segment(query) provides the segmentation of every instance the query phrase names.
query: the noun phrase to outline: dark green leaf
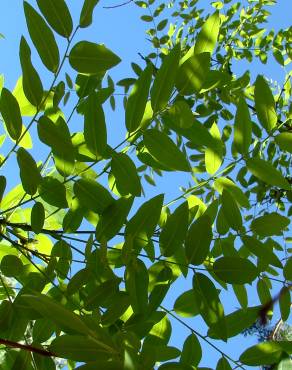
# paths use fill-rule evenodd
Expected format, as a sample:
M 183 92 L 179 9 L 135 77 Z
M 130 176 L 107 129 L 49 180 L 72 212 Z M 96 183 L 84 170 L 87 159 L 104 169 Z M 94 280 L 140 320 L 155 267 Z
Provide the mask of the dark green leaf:
M 16 277 L 22 273 L 23 269 L 23 264 L 21 260 L 17 257 L 13 255 L 7 255 L 2 258 L 0 267 L 3 274 L 8 277 Z
M 180 362 L 187 365 L 193 366 L 197 366 L 201 360 L 202 356 L 202 349 L 199 341 L 196 335 L 192 333 L 186 339 L 184 343 L 183 348 L 181 355 Z
M 188 260 L 190 264 L 198 265 L 202 264 L 208 255 L 211 242 L 212 238 L 212 227 L 211 222 L 209 216 L 202 215 L 191 225 L 187 235 L 186 242 L 185 241 L 186 255 Z
M 286 263 L 284 267 L 283 273 L 286 280 L 291 281 L 292 281 L 292 257 L 289 257 L 289 258 Z
M 118 192 L 122 195 L 126 195 L 131 194 L 134 196 L 141 196 L 141 186 L 140 179 L 137 173 L 137 170 L 134 163 L 127 154 L 123 153 L 114 154 L 111 163 L 111 169 L 116 181 L 116 185 Z
M 149 93 L 149 90 L 152 78 L 152 68 L 149 64 L 141 74 L 138 79 L 135 83 L 128 98 L 126 106 L 125 115 L 125 122 L 127 130 L 131 133 L 136 130 L 140 127 L 143 116 L 144 115 Z
M 59 52 L 57 44 L 54 37 L 53 33 L 44 20 L 34 9 L 30 4 L 24 1 L 24 9 L 28 30 L 33 43 L 44 65 L 52 72 L 56 73 L 58 69 L 59 65 Z
M 164 59 L 161 66 L 158 71 L 151 90 L 151 102 L 152 108 L 154 113 L 165 108 L 168 103 L 170 97 L 174 87 L 176 75 L 179 63 L 180 53 L 180 44 L 177 44 Z
M 79 180 L 75 182 L 74 187 L 74 192 L 76 196 L 84 207 L 97 213 L 100 214 L 104 212 L 106 208 L 112 204 L 114 200 L 108 191 L 104 187 L 94 180 L 90 179 L 84 179 Z
M 20 171 L 20 175 L 23 188 L 28 194 L 33 195 L 35 194 L 39 185 L 41 181 L 41 175 L 36 163 L 31 155 L 23 148 L 19 148 L 17 152 L 17 160 Z
M 32 208 L 31 213 L 31 225 L 33 232 L 37 234 L 41 232 L 44 224 L 45 218 L 45 210 L 43 204 L 39 202 L 36 202 Z
M 242 227 L 242 218 L 241 213 L 233 197 L 229 191 L 225 189 L 224 189 L 222 193 L 222 210 L 225 218 L 228 223 L 234 231 L 239 231 Z
M 258 273 L 257 269 L 248 259 L 237 257 L 222 257 L 217 259 L 213 265 L 213 269 L 214 273 L 218 276 L 218 278 L 228 283 L 233 284 L 241 284 L 250 283 L 257 277 Z
M 146 147 L 149 152 L 158 162 L 172 170 L 182 171 L 189 172 L 190 168 L 189 164 L 185 156 L 178 148 L 170 138 L 165 134 L 155 129 L 150 129 L 144 132 L 144 143 Z
M 70 52 L 69 57 L 69 61 L 73 69 L 80 73 L 92 75 L 103 73 L 109 69 L 119 64 L 121 60 L 118 56 L 101 44 L 98 44 L 86 41 L 81 41 L 74 45 L 74 46 Z
M 22 120 L 20 110 L 18 103 L 16 99 L 8 89 L 3 88 L 1 93 L 0 104 L 0 110 L 8 133 L 13 140 L 17 140 L 20 138 L 22 130 Z
M 22 71 L 23 79 L 22 77 L 23 90 L 26 97 L 29 102 L 34 106 L 39 107 L 42 101 L 43 97 L 43 88 L 41 80 L 36 70 L 31 62 L 31 51 L 24 37 L 22 36 L 20 44 L 20 48 L 19 52 L 20 60 Z
M 81 12 L 79 22 L 80 27 L 83 28 L 88 27 L 92 22 L 92 17 L 95 6 L 98 4 L 99 0 L 84 0 L 83 6 Z
M 40 196 L 43 200 L 49 204 L 59 208 L 67 208 L 68 206 L 66 196 L 66 190 L 64 185 L 58 180 L 50 176 L 45 176 L 42 180 L 38 188 L 38 191 Z
M 221 357 L 221 360 L 220 358 L 217 364 L 216 369 L 217 370 L 232 370 L 232 369 L 229 363 L 225 357 Z
M 248 169 L 252 174 L 268 184 L 279 187 L 286 190 L 290 190 L 291 187 L 288 182 L 278 170 L 270 163 L 264 160 L 257 158 L 251 158 L 246 161 L 247 167 Z
M 283 351 L 280 345 L 276 342 L 271 341 L 267 342 L 260 343 L 249 348 L 242 353 L 239 360 L 244 364 L 253 366 L 262 365 L 271 365 L 277 363 L 280 359 Z
M 0 205 L 3 197 L 4 191 L 5 193 L 6 183 L 6 177 L 2 175 L 0 175 Z
M 251 229 L 252 229 L 254 233 L 258 234 L 260 236 L 265 236 L 280 235 L 283 231 L 283 230 L 287 228 L 290 223 L 289 219 L 275 212 L 271 212 L 273 213 L 266 214 L 257 218 L 254 219 L 251 224 Z
M 73 24 L 69 9 L 68 8 L 64 0 L 53 1 L 55 0 L 37 0 L 38 7 L 39 7 L 43 15 L 51 27 L 59 34 L 67 38 L 72 34 Z
M 191 289 L 181 294 L 176 300 L 173 308 L 175 312 L 179 315 L 183 317 L 191 317 L 195 316 L 199 314 L 199 304 L 200 304 L 197 300 L 193 290 Z

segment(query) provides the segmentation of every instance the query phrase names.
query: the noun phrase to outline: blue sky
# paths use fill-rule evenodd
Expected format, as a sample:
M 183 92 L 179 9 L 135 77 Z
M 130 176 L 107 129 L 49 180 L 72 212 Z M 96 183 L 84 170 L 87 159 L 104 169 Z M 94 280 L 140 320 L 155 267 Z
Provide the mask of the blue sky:
M 99 43 L 103 43 L 121 57 L 122 61 L 120 65 L 111 71 L 110 75 L 117 81 L 122 78 L 135 76 L 129 64 L 135 62 L 143 66 L 141 59 L 137 53 L 148 54 L 150 51 L 150 46 L 145 35 L 145 30 L 148 25 L 138 19 L 144 12 L 139 8 L 131 4 L 114 9 L 102 9 L 103 5 L 113 5 L 118 4 L 118 0 L 109 0 L 99 2 L 94 15 L 94 23 L 90 28 L 80 31 L 75 40 L 89 40 Z M 2 10 L 0 14 L 0 33 L 4 34 L 5 38 L 0 40 L 1 57 L 0 62 L 0 73 L 4 74 L 7 88 L 12 89 L 21 73 L 18 57 L 18 50 L 20 37 L 22 33 L 29 39 L 24 20 L 21 0 L 5 1 L 2 5 Z M 162 192 L 167 193 L 166 202 L 179 194 L 179 186 L 184 184 L 185 179 L 176 176 L 170 173 L 166 173 L 163 179 L 157 178 L 157 188 L 147 186 L 147 198 Z M 258 73 L 262 73 L 275 80 L 283 81 L 284 74 L 279 65 L 273 60 L 265 66 L 258 62 L 252 64 L 240 63 L 234 66 L 234 72 L 240 74 L 247 69 L 251 69 L 253 77 Z M 115 113 L 106 108 L 108 130 L 110 134 L 110 144 L 117 144 L 125 137 L 123 109 L 118 108 Z M 277 30 L 291 25 L 291 0 L 279 0 L 276 6 L 271 8 L 272 14 L 269 25 Z M 220 343 L 219 347 L 225 350 L 235 358 L 242 352 L 243 346 L 246 347 L 256 339 L 241 337 L 231 341 L 226 345 Z M 189 333 L 179 324 L 173 322 L 173 335 L 172 344 L 180 346 L 183 340 Z M 218 353 L 214 352 L 211 348 L 203 345 L 205 355 L 201 365 L 212 367 L 218 358 Z M 41 72 L 42 77 L 48 86 L 52 78 L 42 65 L 38 58 L 34 55 L 34 64 Z M 82 5 L 82 0 L 72 0 L 67 2 L 76 21 Z M 226 313 L 233 311 L 239 304 L 224 293 L 224 302 L 228 302 L 226 308 Z M 184 291 L 191 288 L 191 280 L 179 280 L 176 286 L 176 297 L 178 290 Z M 200 320 L 188 319 L 187 323 L 193 326 L 201 332 L 205 333 L 205 326 Z M 4 168 L 5 173 L 10 177 L 9 181 L 11 185 L 19 180 L 13 171 L 9 170 Z M 257 304 L 256 297 L 251 296 L 251 305 Z M 78 127 L 81 121 L 80 117 L 72 123 Z M 122 97 L 117 96 L 117 105 L 122 105 Z M 172 307 L 173 297 L 169 297 L 167 304 Z M 39 154 L 43 157 L 42 153 L 34 152 L 35 156 Z M 34 6 L 36 1 L 29 1 Z M 199 4 L 208 3 L 205 0 Z

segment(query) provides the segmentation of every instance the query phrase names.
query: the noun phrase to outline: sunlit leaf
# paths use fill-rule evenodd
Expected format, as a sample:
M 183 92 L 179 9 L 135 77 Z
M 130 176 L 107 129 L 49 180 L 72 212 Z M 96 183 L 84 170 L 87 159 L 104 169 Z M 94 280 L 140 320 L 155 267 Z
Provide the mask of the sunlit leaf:
M 194 52 L 195 54 L 199 54 L 204 52 L 208 52 L 212 54 L 213 51 L 216 45 L 217 40 L 219 32 L 220 24 L 220 16 L 218 11 L 215 12 L 215 13 L 208 17 L 199 33 L 196 39 L 196 42 L 194 48 Z
M 292 133 L 288 132 L 283 132 L 281 133 L 275 137 L 275 140 L 276 142 L 282 150 L 292 153 Z
M 237 108 L 234 125 L 234 144 L 236 148 L 239 153 L 244 154 L 248 152 L 251 143 L 252 137 L 252 125 L 248 107 L 244 98 L 240 98 L 238 103 Z

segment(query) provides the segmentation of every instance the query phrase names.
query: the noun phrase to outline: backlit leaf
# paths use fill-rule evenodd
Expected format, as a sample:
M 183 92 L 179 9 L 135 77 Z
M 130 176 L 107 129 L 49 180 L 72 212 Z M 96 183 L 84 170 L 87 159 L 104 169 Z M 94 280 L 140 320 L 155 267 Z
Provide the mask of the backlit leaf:
M 59 66 L 59 52 L 57 44 L 54 37 L 53 33 L 44 20 L 34 9 L 28 2 L 24 1 L 24 9 L 28 30 L 33 43 L 43 63 L 50 71 L 56 73 Z
M 260 343 L 249 348 L 242 353 L 239 359 L 243 364 L 248 365 L 254 366 L 261 365 L 271 365 L 277 363 L 280 359 L 283 351 L 281 347 L 277 342 L 270 341 L 266 342 Z
M 98 4 L 99 0 L 84 0 L 83 6 L 81 12 L 79 22 L 80 27 L 83 28 L 88 27 L 92 22 L 92 17 L 95 6 Z
M 41 176 L 38 168 L 36 163 L 33 158 L 25 149 L 21 148 L 19 148 L 17 152 L 17 160 L 20 171 L 20 175 L 23 187 L 26 192 L 31 195 L 34 195 L 36 192 L 41 180 Z
M 45 218 L 45 210 L 43 204 L 39 202 L 36 202 L 32 208 L 31 213 L 31 226 L 33 231 L 37 234 L 41 232 L 44 224 Z
M 224 216 L 230 227 L 236 231 L 239 231 L 242 226 L 242 218 L 241 213 L 233 197 L 229 191 L 225 189 L 224 189 L 221 196 L 222 200 L 222 208 Z
M 66 190 L 64 185 L 58 180 L 50 176 L 47 176 L 42 179 L 38 188 L 38 191 L 40 196 L 43 200 L 49 204 L 59 208 L 67 208 L 68 206 L 66 196 Z
M 115 66 L 120 63 L 121 59 L 115 54 L 110 50 L 106 48 L 103 44 L 98 44 L 87 41 L 81 41 L 74 45 L 70 52 L 69 56 L 69 60 L 71 67 L 77 71 L 77 72 L 92 75 L 103 73 L 109 69 Z
M 238 103 L 237 108 L 234 125 L 234 144 L 237 150 L 240 154 L 244 154 L 248 152 L 251 143 L 252 137 L 252 125 L 249 111 L 248 107 L 244 98 L 240 98 Z
M 215 13 L 208 17 L 206 21 L 203 24 L 203 26 L 198 35 L 196 41 L 194 48 L 194 52 L 195 54 L 199 54 L 204 52 L 208 52 L 212 54 L 216 44 L 219 32 L 220 22 L 220 16 L 218 11 L 215 12 Z
M 272 212 L 256 218 L 252 221 L 251 225 L 251 229 L 257 234 L 261 236 L 268 236 L 277 235 L 281 234 L 284 229 L 287 228 L 290 223 L 289 219 L 275 212 Z
M 276 142 L 282 150 L 292 153 L 292 133 L 290 132 L 283 132 L 281 133 L 275 137 L 275 140 Z
M 175 312 L 179 315 L 183 317 L 191 317 L 195 316 L 199 314 L 199 302 L 197 302 L 196 297 L 192 289 L 187 291 L 186 291 L 179 296 L 176 300 L 173 308 Z
M 257 268 L 246 258 L 234 257 L 222 257 L 217 259 L 213 265 L 213 269 L 214 273 L 218 276 L 218 278 L 228 283 L 233 284 L 243 284 L 252 282 L 256 278 L 258 274 Z
M 212 175 L 220 168 L 223 158 L 223 147 L 220 136 L 220 132 L 215 122 L 211 127 L 210 132 L 212 136 L 214 139 L 214 145 L 210 147 L 207 148 L 205 152 L 205 163 L 207 172 Z
M 184 343 L 181 355 L 180 362 L 191 366 L 197 366 L 199 363 L 202 357 L 202 351 L 200 343 L 196 335 L 192 333 L 186 339 Z
M 4 120 L 5 125 L 10 136 L 13 140 L 18 140 L 21 135 L 22 129 L 22 120 L 20 110 L 18 103 L 16 99 L 8 89 L 3 88 L 1 93 L 0 104 L 0 108 L 1 114 Z
M 154 113 L 165 108 L 168 103 L 170 97 L 174 87 L 176 75 L 179 63 L 180 53 L 180 44 L 177 44 L 163 60 L 162 64 L 158 71 L 152 86 L 151 93 L 151 102 L 152 108 Z

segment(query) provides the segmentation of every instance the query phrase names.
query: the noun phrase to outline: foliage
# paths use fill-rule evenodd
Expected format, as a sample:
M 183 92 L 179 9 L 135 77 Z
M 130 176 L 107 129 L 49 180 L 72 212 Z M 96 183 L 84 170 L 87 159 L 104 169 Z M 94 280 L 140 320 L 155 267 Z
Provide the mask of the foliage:
M 37 0 L 38 8 L 25 1 L 23 10 L 31 40 L 20 39 L 19 56 L 22 74 L 12 92 L 1 82 L 0 110 L 3 124 L 0 188 L 1 208 L 1 268 L 0 342 L 5 350 L 1 358 L 1 369 L 56 369 L 56 358 L 63 358 L 69 369 L 126 369 L 199 369 L 206 356 L 204 342 L 219 353 L 216 370 L 257 366 L 274 366 L 284 369 L 292 352 L 291 340 L 286 337 L 270 339 L 249 348 L 243 348 L 239 358 L 218 348 L 217 341 L 227 341 L 259 322 L 264 323 L 273 316 L 273 306 L 279 303 L 281 320 L 287 323 L 291 306 L 292 263 L 289 230 L 292 197 L 291 182 L 292 125 L 291 74 L 286 72 L 292 57 L 291 28 L 276 32 L 265 28 L 272 0 L 249 0 L 245 3 L 226 0 L 212 3 L 212 11 L 200 9 L 197 0 L 173 1 L 167 4 L 153 0 L 130 2 L 122 6 L 139 6 L 142 12 L 141 20 L 151 26 L 146 34 L 153 47 L 149 55 L 141 57 L 141 64 L 132 63 L 135 76 L 125 77 L 115 83 L 110 76 L 110 68 L 119 68 L 120 58 L 104 45 L 85 40 L 75 42 L 74 37 L 92 24 L 94 11 L 98 14 L 98 0 L 84 0 L 78 26 L 74 22 L 65 1 Z M 275 82 L 262 75 L 253 75 L 247 68 L 257 60 L 264 64 L 276 61 L 283 68 L 284 82 Z M 149 189 L 170 173 L 182 180 L 180 193 L 173 199 L 157 190 L 155 197 L 148 197 Z M 126 139 L 114 146 L 108 143 L 114 129 L 108 118 L 108 105 L 124 111 L 125 124 L 118 129 L 126 131 Z M 190 332 L 178 348 L 170 345 L 174 320 Z M 7 173 L 15 155 L 19 172 L 19 185 L 12 185 Z M 246 72 L 238 77 L 233 69 L 238 60 L 246 64 Z M 224 296 L 237 298 L 240 307 L 228 313 L 230 305 Z M 206 323 L 207 334 L 197 331 L 199 317 Z M 124 92 L 124 106 L 116 102 L 116 90 Z M 249 296 L 258 296 L 259 303 L 256 307 L 249 302 Z M 45 69 L 34 67 L 39 57 Z M 50 73 L 51 83 L 42 76 Z M 182 282 L 183 290 L 177 289 L 177 282 Z

